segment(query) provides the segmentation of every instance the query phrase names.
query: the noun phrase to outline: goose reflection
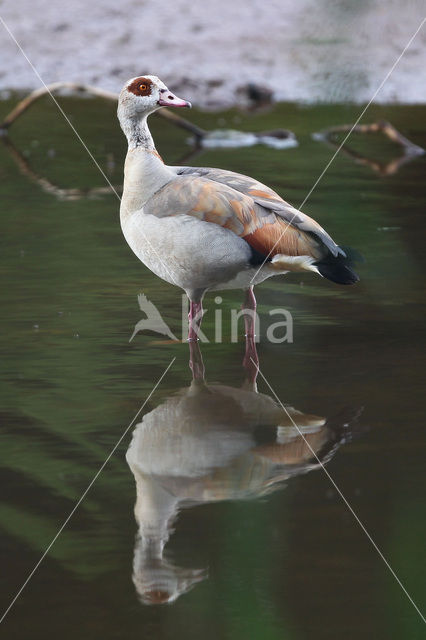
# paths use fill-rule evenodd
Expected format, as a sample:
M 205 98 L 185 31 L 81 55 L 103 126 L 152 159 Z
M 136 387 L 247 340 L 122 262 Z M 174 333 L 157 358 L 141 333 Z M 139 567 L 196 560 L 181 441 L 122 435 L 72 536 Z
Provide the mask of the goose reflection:
M 190 343 L 193 378 L 191 384 L 172 395 L 144 417 L 135 430 L 126 457 L 136 482 L 135 516 L 139 528 L 134 551 L 133 581 L 141 601 L 146 604 L 170 603 L 207 577 L 207 568 L 188 569 L 177 566 L 167 557 L 165 546 L 172 532 L 172 526 L 180 509 L 215 501 L 247 499 L 265 495 L 293 476 L 315 469 L 328 461 L 348 434 L 347 415 L 331 419 L 304 413 L 286 404 L 285 411 L 271 396 L 256 392 L 257 367 L 253 366 L 253 359 L 245 359 L 246 380 L 241 388 L 207 383 L 198 343 Z

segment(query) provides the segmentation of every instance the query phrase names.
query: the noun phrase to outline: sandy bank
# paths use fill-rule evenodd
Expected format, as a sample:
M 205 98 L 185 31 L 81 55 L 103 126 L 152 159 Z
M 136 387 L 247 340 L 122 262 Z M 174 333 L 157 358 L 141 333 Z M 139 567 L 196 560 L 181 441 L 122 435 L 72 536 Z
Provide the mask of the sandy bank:
M 94 3 L 83 0 L 72 0 L 68 3 L 43 0 L 4 0 L 0 13 L 46 83 L 64 80 L 81 81 L 117 91 L 127 78 L 144 73 L 154 73 L 199 106 L 226 106 L 238 102 L 238 88 L 252 82 L 269 87 L 277 100 L 355 102 L 368 101 L 420 23 L 424 13 L 424 3 L 416 0 L 389 0 L 385 2 L 369 0 L 214 0 L 208 3 L 185 0 L 144 0 L 104 0 Z M 426 27 L 425 25 L 377 97 L 378 102 L 426 103 Z M 30 89 L 40 86 L 40 82 L 5 30 L 0 24 L 0 89 Z

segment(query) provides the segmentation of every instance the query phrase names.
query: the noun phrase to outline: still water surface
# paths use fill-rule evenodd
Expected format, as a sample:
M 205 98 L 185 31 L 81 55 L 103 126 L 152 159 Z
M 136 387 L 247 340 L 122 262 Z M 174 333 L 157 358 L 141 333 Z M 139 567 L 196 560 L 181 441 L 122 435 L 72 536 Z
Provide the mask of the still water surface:
M 223 344 L 201 344 L 206 380 L 191 383 L 187 346 L 143 331 L 128 342 L 142 314 L 136 297 L 142 292 L 155 304 L 174 333 L 181 336 L 181 292 L 156 278 L 137 261 L 120 234 L 117 199 L 111 194 L 67 200 L 58 198 L 50 184 L 62 189 L 104 187 L 102 178 L 50 101 L 41 102 L 17 122 L 10 135 L 22 156 L 1 144 L 2 250 L 1 531 L 1 609 L 6 607 L 173 357 L 174 363 L 1 627 L 6 638 L 170 638 L 313 639 L 374 637 L 378 639 L 422 637 L 422 622 L 301 438 L 291 427 L 291 415 L 420 608 L 424 602 L 425 514 L 422 503 L 424 455 L 424 258 L 425 160 L 420 156 L 387 178 L 341 154 L 304 207 L 341 243 L 359 249 L 365 257 L 359 286 L 344 288 L 314 277 L 295 275 L 273 279 L 257 288 L 261 325 L 260 368 L 289 413 L 280 409 L 260 375 L 257 394 L 243 366 L 244 347 L 241 327 L 239 343 L 231 343 L 230 311 L 241 304 L 241 292 L 226 292 L 220 305 L 208 295 L 203 330 L 214 340 L 214 311 L 219 309 L 223 319 Z M 297 134 L 299 147 L 282 152 L 259 145 L 248 149 L 206 151 L 189 162 L 246 172 L 269 184 L 298 206 L 333 153 L 327 146 L 310 138 L 313 131 L 354 120 L 359 109 L 346 106 L 303 107 L 289 104 L 260 115 L 190 113 L 191 120 L 206 128 L 231 127 L 253 132 L 287 126 Z M 63 99 L 64 107 L 111 181 L 120 185 L 125 146 L 112 106 L 93 100 Z M 372 107 L 368 119 L 386 118 L 416 143 L 426 148 L 425 107 Z M 152 118 L 152 129 L 160 151 L 168 162 L 177 163 L 188 150 L 185 133 Z M 294 320 L 294 341 L 290 344 L 270 344 L 265 336 L 269 311 L 277 306 L 290 310 Z M 353 140 L 353 148 L 385 162 L 401 153 L 398 147 L 375 136 Z M 26 164 L 50 182 L 38 183 Z M 12 106 L 1 103 L 2 116 Z

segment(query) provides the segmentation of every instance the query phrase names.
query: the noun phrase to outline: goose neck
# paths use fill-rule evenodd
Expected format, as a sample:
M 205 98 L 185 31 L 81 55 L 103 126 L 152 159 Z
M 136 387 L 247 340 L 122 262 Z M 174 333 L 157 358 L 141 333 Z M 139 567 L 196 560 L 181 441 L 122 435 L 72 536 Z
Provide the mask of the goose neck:
M 122 124 L 123 129 L 128 141 L 129 150 L 138 148 L 148 150 L 146 151 L 151 151 L 155 150 L 154 142 L 147 123 L 147 115 L 142 117 L 127 118 Z

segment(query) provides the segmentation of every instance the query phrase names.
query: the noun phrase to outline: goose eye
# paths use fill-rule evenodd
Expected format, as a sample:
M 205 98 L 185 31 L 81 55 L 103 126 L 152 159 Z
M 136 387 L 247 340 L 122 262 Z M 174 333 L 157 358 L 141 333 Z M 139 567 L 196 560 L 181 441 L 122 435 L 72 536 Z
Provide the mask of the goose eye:
M 139 90 L 142 91 L 146 91 L 147 89 L 147 85 L 145 84 L 140 84 L 139 86 Z

